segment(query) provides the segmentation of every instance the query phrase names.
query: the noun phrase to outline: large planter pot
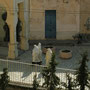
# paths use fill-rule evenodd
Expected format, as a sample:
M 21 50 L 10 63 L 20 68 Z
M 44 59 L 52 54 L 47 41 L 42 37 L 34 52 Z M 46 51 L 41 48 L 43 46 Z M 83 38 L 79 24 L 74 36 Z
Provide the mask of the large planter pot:
M 60 58 L 64 59 L 68 59 L 72 57 L 72 51 L 70 50 L 60 50 Z
M 53 51 L 51 52 L 55 52 L 55 47 L 51 46 L 47 46 L 43 48 L 43 53 L 46 54 L 48 48 L 49 48 Z

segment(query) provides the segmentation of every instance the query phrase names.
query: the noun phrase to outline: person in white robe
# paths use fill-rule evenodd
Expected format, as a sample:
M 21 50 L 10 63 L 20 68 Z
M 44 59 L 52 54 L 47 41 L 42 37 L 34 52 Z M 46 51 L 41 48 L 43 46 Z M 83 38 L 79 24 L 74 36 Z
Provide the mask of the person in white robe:
M 52 51 L 49 47 L 47 50 L 45 60 L 46 58 L 46 66 L 48 66 L 50 61 L 51 61 L 52 55 Z
M 34 48 L 32 52 L 32 62 L 39 62 L 40 61 L 38 55 L 39 57 L 39 49 L 37 45 L 34 45 Z
M 42 52 L 41 47 L 41 43 L 39 43 L 38 46 L 39 50 L 39 54 L 38 59 L 39 57 L 40 62 L 42 62 Z

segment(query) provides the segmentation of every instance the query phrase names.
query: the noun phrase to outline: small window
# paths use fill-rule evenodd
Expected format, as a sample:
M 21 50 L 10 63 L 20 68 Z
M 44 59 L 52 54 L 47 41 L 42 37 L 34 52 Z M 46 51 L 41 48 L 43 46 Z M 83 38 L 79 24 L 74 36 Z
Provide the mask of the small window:
M 63 0 L 63 3 L 68 3 L 68 0 Z
M 87 21 L 86 19 L 86 24 L 85 25 L 88 31 L 89 29 L 90 31 L 90 17 L 88 17 Z

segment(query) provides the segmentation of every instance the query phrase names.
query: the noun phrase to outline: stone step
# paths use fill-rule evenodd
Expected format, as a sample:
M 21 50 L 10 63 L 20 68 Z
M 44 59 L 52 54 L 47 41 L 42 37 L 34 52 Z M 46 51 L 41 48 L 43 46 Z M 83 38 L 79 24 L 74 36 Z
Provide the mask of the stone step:
M 38 44 L 39 42 L 43 45 L 53 46 L 54 45 L 62 45 L 60 46 L 65 45 L 73 45 L 73 43 L 77 42 L 74 40 L 30 40 L 29 43 L 31 45 Z

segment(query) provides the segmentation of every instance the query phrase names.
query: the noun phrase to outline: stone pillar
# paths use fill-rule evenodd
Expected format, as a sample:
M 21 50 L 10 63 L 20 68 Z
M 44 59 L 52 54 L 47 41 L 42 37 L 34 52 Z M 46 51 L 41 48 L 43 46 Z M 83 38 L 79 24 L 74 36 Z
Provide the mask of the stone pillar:
M 28 50 L 29 48 L 28 40 L 27 37 L 23 36 L 21 36 L 21 40 L 20 47 L 22 50 Z
M 8 58 L 13 59 L 14 59 L 18 56 L 18 52 L 16 38 L 16 31 L 17 17 L 17 12 L 13 11 L 7 11 L 7 23 L 9 27 L 10 31 L 10 41 L 8 45 L 9 47 L 8 54 Z
M 28 38 L 28 31 L 27 27 L 30 27 L 25 24 L 27 24 L 26 20 L 25 15 L 27 15 L 25 11 L 24 13 L 25 8 L 24 10 L 25 5 L 24 7 L 24 2 L 22 3 L 20 3 L 19 8 L 19 17 L 22 23 L 22 29 L 20 37 L 21 42 L 20 43 L 20 48 L 23 50 L 28 50 L 29 49 Z M 27 1 L 28 0 L 26 0 L 26 1 Z

